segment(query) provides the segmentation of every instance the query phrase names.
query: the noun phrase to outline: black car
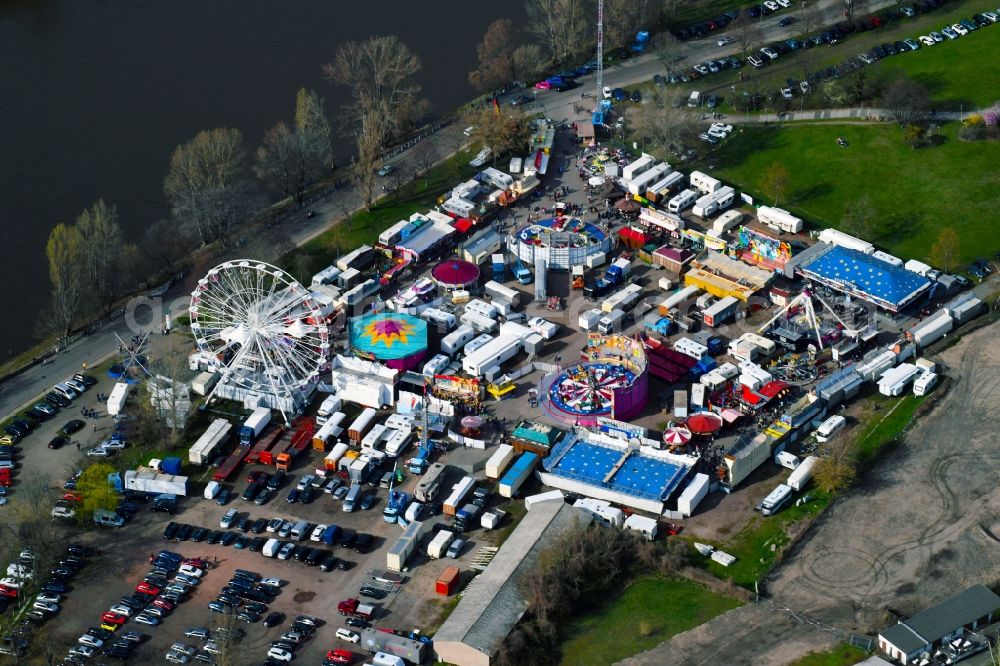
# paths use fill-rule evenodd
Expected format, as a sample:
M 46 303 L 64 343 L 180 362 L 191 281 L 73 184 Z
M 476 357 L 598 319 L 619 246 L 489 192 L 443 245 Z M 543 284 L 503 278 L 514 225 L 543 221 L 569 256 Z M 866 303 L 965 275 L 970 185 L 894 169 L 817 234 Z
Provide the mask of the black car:
M 33 419 L 27 418 L 22 417 L 13 421 L 12 424 L 23 429 L 27 433 L 34 429 L 38 425 Z
M 306 560 L 307 565 L 312 566 L 316 566 L 320 564 L 320 562 L 324 560 L 327 554 L 322 550 L 318 548 L 314 548 L 309 554 Z
M 69 435 L 79 431 L 86 425 L 84 421 L 75 419 L 66 423 L 61 429 L 61 433 L 65 435 Z
M 353 548 L 357 553 L 367 553 L 370 548 L 373 539 L 372 535 L 363 533 L 356 536 Z
M 312 500 L 314 496 L 314 489 L 312 485 L 307 485 L 301 492 L 299 498 L 299 502 L 303 504 L 309 504 Z
M 268 611 L 268 607 L 266 603 L 264 603 L 257 601 L 249 601 L 244 604 L 244 608 L 250 611 L 258 614 L 262 614 Z
M 243 533 L 248 532 L 252 526 L 253 522 L 248 516 L 239 519 L 235 527 L 236 531 Z
M 222 530 L 212 530 L 205 540 L 207 544 L 217 544 L 220 540 L 223 534 Z
M 267 481 L 266 486 L 268 490 L 277 491 L 284 483 L 287 477 L 287 473 L 282 470 L 277 470 Z
M 374 505 L 377 500 L 377 495 L 374 493 L 366 493 L 362 498 L 360 502 L 360 508 L 363 510 L 368 510 Z
M 353 566 L 353 562 L 346 560 L 340 559 L 337 563 L 337 569 L 343 571 L 350 570 Z
M 73 379 L 81 383 L 86 387 L 91 387 L 97 384 L 97 379 L 90 375 L 79 373 L 75 373 L 72 378 Z
M 70 401 L 64 397 L 53 391 L 46 394 L 43 399 L 49 404 L 56 407 L 69 407 Z
M 300 546 L 296 548 L 293 554 L 293 558 L 297 561 L 305 561 L 313 549 L 307 546 Z
M 360 628 L 366 628 L 369 626 L 368 622 L 363 619 L 356 617 L 350 616 L 352 617 L 348 617 L 343 621 L 349 626 Z
M 642 101 L 642 93 L 638 90 L 634 90 L 630 96 L 631 102 L 638 103 Z
M 16 441 L 24 437 L 27 433 L 26 431 L 18 427 L 13 423 L 4 427 L 4 433 L 8 434 L 15 438 Z
M 249 484 L 240 497 L 245 501 L 253 501 L 264 487 L 263 483 L 256 482 Z
M 250 538 L 243 534 L 237 536 L 232 545 L 233 548 L 238 549 L 242 549 L 246 548 L 249 542 Z
M 176 535 L 179 528 L 178 523 L 172 521 L 168 523 L 163 532 L 162 538 L 165 540 L 169 540 L 174 539 Z
M 184 541 L 188 540 L 191 536 L 194 529 L 191 525 L 184 524 L 180 524 L 177 530 L 175 537 L 176 541 Z
M 68 438 L 61 436 L 56 436 L 49 441 L 48 445 L 47 445 L 49 449 L 59 449 L 66 445 L 70 443 L 70 441 Z
M 247 549 L 252 552 L 260 552 L 264 545 L 267 540 L 265 537 L 258 537 L 251 539 Z
M 339 561 L 337 557 L 329 553 L 319 566 L 320 569 L 325 572 L 328 572 L 336 568 Z
M 43 411 L 37 407 L 33 407 L 26 412 L 26 415 L 38 421 L 46 420 L 52 416 L 48 413 Z
M 339 545 L 342 547 L 349 548 L 353 547 L 358 534 L 352 530 L 347 530 L 345 529 L 339 541 Z
M 208 534 L 208 529 L 203 527 L 198 527 L 193 529 L 191 536 L 191 541 L 196 542 L 200 542 L 204 540 Z
M 272 612 L 264 618 L 262 623 L 264 626 L 269 628 L 277 626 L 283 622 L 285 618 L 285 614 L 278 612 Z
M 49 580 L 42 587 L 43 591 L 58 594 L 64 594 L 68 592 L 69 588 L 65 582 L 54 580 Z
M 225 532 L 222 536 L 219 542 L 220 545 L 227 547 L 232 546 L 234 542 L 235 542 L 239 535 L 234 532 Z
M 286 502 L 291 504 L 297 502 L 301 492 L 297 489 L 292 489 L 286 498 Z
M 268 521 L 266 518 L 260 518 L 255 520 L 251 526 L 250 531 L 254 534 L 260 534 L 266 529 Z

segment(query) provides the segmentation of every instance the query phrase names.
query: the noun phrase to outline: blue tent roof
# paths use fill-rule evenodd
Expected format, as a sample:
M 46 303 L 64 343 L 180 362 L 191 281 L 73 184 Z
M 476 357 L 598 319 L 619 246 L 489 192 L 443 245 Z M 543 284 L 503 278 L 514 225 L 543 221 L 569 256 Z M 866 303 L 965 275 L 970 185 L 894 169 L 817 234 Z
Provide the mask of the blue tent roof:
M 843 290 L 878 302 L 895 310 L 913 298 L 918 293 L 928 288 L 930 283 L 928 279 L 908 270 L 893 265 L 859 251 L 833 245 L 830 250 L 802 265 L 801 269 L 805 274 Z

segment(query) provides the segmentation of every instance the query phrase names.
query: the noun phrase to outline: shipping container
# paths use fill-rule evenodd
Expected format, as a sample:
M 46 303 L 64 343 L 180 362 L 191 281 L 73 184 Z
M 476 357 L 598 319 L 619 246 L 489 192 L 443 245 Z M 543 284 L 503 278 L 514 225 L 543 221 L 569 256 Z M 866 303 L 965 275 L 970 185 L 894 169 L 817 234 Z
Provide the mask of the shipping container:
M 557 501 L 560 502 L 564 501 L 565 496 L 561 490 L 552 490 L 537 494 L 525 497 L 524 502 L 526 510 L 530 511 L 539 504 L 547 502 Z
M 487 461 L 485 467 L 485 473 L 487 478 L 493 480 L 499 479 L 514 458 L 515 453 L 513 447 L 507 444 L 501 444 L 494 453 Z
M 435 581 L 435 593 L 442 596 L 450 596 L 456 593 L 458 589 L 460 580 L 460 570 L 454 566 L 448 566 Z
M 348 428 L 348 436 L 350 440 L 356 444 L 360 444 L 361 440 L 366 436 L 369 430 L 373 427 L 377 412 L 374 408 L 368 407 L 360 414 Z
M 697 506 L 704 498 L 708 494 L 710 482 L 708 475 L 699 472 L 688 484 L 677 500 L 677 509 L 684 517 L 688 517 L 692 516 Z
M 189 450 L 189 461 L 196 464 L 208 464 L 228 440 L 233 426 L 227 419 L 217 418 L 210 425 Z
M 499 492 L 502 497 L 513 498 L 522 485 L 528 479 L 535 468 L 539 460 L 539 456 L 531 452 L 525 452 L 516 460 L 508 471 L 504 474 L 499 483 Z

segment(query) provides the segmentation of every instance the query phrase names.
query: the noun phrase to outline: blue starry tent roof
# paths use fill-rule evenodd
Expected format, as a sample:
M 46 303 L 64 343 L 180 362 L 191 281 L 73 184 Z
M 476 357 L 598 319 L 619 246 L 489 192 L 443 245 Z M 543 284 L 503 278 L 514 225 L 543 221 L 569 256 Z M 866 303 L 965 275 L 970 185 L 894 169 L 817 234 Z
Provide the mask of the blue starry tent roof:
M 833 245 L 828 251 L 803 264 L 799 269 L 806 275 L 840 289 L 873 301 L 892 309 L 897 309 L 929 287 L 929 280 L 911 271 L 893 265 L 859 251 Z

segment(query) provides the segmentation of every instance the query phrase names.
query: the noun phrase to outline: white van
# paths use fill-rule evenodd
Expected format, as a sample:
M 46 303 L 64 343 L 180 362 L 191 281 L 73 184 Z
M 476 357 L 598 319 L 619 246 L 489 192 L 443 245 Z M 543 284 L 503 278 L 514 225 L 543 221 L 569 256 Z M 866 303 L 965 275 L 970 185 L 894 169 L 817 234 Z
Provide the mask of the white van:
M 693 108 L 699 106 L 700 102 L 700 91 L 692 91 L 690 95 L 687 103 L 688 107 Z
M 360 496 L 361 486 L 359 482 L 356 481 L 352 483 L 349 491 L 345 497 L 342 504 L 342 510 L 345 512 L 353 512 Z
M 308 528 L 308 522 L 304 520 L 300 520 L 293 526 L 290 532 L 289 537 L 294 540 L 301 541 L 307 536 Z
M 925 372 L 914 381 L 914 395 L 919 396 L 926 395 L 937 383 L 938 379 L 938 375 L 933 372 Z
M 823 443 L 830 441 L 835 435 L 845 427 L 847 423 L 845 417 L 839 415 L 835 415 L 830 417 L 820 425 L 815 434 L 818 442 Z
M 204 499 L 215 499 L 219 493 L 221 489 L 221 484 L 216 481 L 209 481 L 206 486 L 204 493 Z
M 53 390 L 57 392 L 60 395 L 69 400 L 74 400 L 79 394 L 66 384 L 62 383 L 58 383 L 53 386 Z
M 677 214 L 693 205 L 698 197 L 698 191 L 693 189 L 686 189 L 671 198 L 667 206 L 668 212 Z

